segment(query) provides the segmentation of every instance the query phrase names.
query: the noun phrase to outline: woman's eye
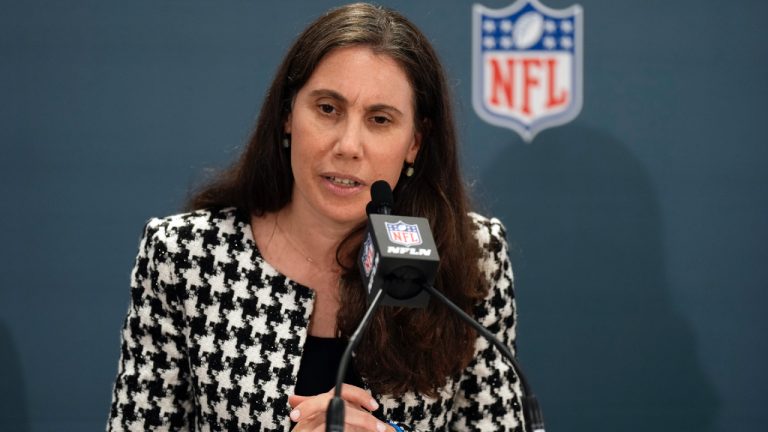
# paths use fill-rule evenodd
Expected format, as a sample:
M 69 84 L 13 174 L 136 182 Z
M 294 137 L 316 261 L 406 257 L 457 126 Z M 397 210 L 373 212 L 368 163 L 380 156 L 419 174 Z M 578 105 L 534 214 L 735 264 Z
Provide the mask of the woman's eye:
M 374 116 L 372 119 L 375 124 L 382 125 L 388 124 L 391 120 L 387 117 L 383 116 Z
M 322 112 L 326 114 L 331 114 L 335 112 L 335 109 L 333 105 L 327 104 L 320 104 L 319 107 Z

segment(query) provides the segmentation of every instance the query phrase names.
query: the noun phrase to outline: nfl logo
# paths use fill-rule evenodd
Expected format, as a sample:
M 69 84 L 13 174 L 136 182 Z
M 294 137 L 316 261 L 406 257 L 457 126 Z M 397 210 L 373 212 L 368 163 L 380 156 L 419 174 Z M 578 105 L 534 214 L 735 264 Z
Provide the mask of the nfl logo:
M 473 6 L 473 105 L 478 115 L 485 121 L 494 125 L 510 128 L 520 134 L 529 143 L 540 130 L 566 123 L 575 118 L 581 110 L 582 101 L 583 15 L 579 4 L 560 10 L 549 9 L 537 0 L 520 0 L 503 9 L 491 9 L 478 4 Z
M 387 232 L 389 240 L 393 243 L 405 246 L 414 246 L 422 244 L 422 239 L 417 225 L 413 224 L 409 224 L 400 221 L 393 223 L 385 222 Z

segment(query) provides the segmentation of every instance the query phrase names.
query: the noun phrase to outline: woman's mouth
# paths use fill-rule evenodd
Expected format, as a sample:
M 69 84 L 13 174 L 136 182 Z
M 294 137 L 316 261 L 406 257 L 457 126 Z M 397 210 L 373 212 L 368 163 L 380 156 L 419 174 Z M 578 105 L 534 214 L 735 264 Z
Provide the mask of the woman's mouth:
M 347 187 L 356 187 L 361 185 L 361 183 L 357 181 L 347 178 L 338 177 L 332 176 L 324 176 L 325 179 L 336 185 Z

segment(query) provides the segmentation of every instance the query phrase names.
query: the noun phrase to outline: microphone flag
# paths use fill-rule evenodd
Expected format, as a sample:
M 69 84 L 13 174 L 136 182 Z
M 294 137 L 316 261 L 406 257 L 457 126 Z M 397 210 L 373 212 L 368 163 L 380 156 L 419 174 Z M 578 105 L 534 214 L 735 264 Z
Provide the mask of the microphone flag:
M 426 218 L 377 214 L 370 214 L 367 233 L 359 257 L 360 269 L 363 285 L 367 292 L 369 304 L 380 290 L 385 289 L 385 295 L 381 302 L 382 305 L 418 308 L 427 307 L 430 295 L 422 289 L 426 285 L 433 285 L 439 262 L 439 255 Z

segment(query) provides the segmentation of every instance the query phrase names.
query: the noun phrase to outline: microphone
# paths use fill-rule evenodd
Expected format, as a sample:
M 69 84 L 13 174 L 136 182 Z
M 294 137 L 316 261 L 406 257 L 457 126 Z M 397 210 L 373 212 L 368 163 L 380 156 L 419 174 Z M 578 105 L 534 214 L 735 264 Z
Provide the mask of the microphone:
M 371 200 L 366 207 L 369 220 L 364 242 L 358 258 L 363 286 L 367 289 L 369 306 L 356 330 L 351 336 L 338 367 L 334 396 L 329 403 L 326 415 L 326 432 L 344 432 L 344 402 L 341 396 L 341 388 L 351 354 L 359 341 L 360 334 L 365 331 L 374 312 L 380 304 L 401 307 L 422 308 L 427 306 L 430 294 L 445 305 L 490 342 L 509 360 L 520 381 L 523 392 L 522 401 L 524 416 L 528 432 L 545 432 L 543 418 L 538 402 L 511 350 L 486 329 L 433 287 L 439 261 L 436 245 L 432 236 L 428 220 L 424 218 L 390 215 L 394 200 L 391 188 L 386 181 L 380 180 L 371 185 Z
M 326 432 L 344 432 L 344 402 L 341 396 L 341 388 L 352 352 L 359 342 L 360 336 L 368 326 L 375 311 L 380 304 L 407 307 L 427 307 L 430 295 L 422 289 L 425 284 L 433 285 L 439 259 L 437 250 L 427 219 L 421 218 L 396 216 L 390 215 L 394 201 L 391 187 L 385 180 L 378 180 L 371 185 L 371 200 L 366 207 L 369 221 L 365 239 L 358 258 L 363 285 L 368 291 L 367 301 L 369 305 L 360 323 L 351 336 L 338 367 L 333 397 L 329 402 L 326 414 Z
M 437 248 L 426 218 L 391 215 L 393 201 L 392 190 L 386 181 L 380 180 L 371 185 L 371 201 L 366 208 L 368 215 L 368 226 L 358 259 L 362 282 L 367 291 L 369 306 L 378 293 L 383 290 L 385 294 L 381 301 L 381 305 L 415 308 L 425 308 L 429 301 L 429 294 L 423 290 L 424 285 L 433 285 L 439 262 Z
M 371 196 L 371 200 L 366 207 L 366 211 L 367 215 L 376 214 L 383 214 L 387 215 L 391 214 L 392 208 L 394 201 L 392 190 L 388 183 L 383 180 L 378 180 L 372 184 L 370 190 Z

